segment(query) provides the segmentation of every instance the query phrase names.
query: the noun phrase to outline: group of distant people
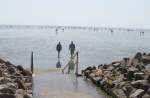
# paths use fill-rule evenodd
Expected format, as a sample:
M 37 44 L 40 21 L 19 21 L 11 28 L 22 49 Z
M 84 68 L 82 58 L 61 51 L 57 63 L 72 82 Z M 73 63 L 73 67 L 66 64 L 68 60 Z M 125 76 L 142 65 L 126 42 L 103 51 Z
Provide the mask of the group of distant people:
M 75 49 L 75 44 L 73 42 L 72 40 L 69 46 L 70 53 L 71 55 L 71 59 L 73 57 Z M 62 46 L 60 42 L 59 42 L 56 47 L 56 49 L 58 53 L 58 58 L 60 58 L 60 53 L 62 49 Z

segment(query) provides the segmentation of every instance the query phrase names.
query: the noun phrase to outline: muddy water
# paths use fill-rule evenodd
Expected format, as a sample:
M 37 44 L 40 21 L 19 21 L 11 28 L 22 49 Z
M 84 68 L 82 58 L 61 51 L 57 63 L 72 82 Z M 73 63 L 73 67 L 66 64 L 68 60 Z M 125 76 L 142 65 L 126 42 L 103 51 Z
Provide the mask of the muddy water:
M 102 91 L 101 91 L 99 87 L 97 87 L 94 85 L 89 81 L 85 80 L 82 78 L 76 78 L 74 74 L 63 74 L 59 71 L 55 71 L 51 72 L 48 72 L 44 73 L 36 74 L 34 78 L 34 98 L 111 98 L 107 95 Z

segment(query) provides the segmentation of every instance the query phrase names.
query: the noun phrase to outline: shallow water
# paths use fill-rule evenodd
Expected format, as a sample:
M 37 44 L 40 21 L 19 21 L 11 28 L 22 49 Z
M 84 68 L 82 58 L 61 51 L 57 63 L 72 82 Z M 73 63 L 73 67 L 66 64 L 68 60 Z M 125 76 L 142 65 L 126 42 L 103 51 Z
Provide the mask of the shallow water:
M 65 29 L 64 31 L 60 30 L 56 33 L 55 29 L 51 29 L 31 28 L 25 28 L 19 29 L 16 28 L 12 29 L 0 29 L 0 57 L 4 58 L 8 60 L 9 60 L 15 64 L 21 64 L 26 67 L 29 67 L 30 63 L 30 54 L 32 50 L 34 53 L 34 65 L 38 68 L 44 68 L 42 69 L 49 68 L 55 68 L 57 60 L 56 44 L 57 44 L 59 40 L 62 44 L 63 49 L 61 52 L 61 57 L 60 61 L 64 67 L 68 62 L 70 56 L 68 47 L 72 39 L 76 45 L 76 51 L 79 51 L 79 65 L 80 69 L 89 65 L 97 65 L 103 63 L 109 63 L 113 60 L 117 60 L 127 56 L 133 56 L 136 52 L 141 51 L 149 52 L 150 48 L 149 43 L 150 36 L 150 32 L 146 31 L 144 35 L 140 36 L 139 31 L 129 31 L 131 32 L 123 31 L 115 31 L 112 33 L 108 30 L 101 30 L 97 31 L 86 29 L 88 30 L 74 29 Z
M 75 78 L 77 77 L 73 74 L 63 74 L 59 71 L 55 71 L 51 72 L 44 73 L 38 74 L 36 74 L 34 78 L 34 98 L 111 98 L 107 95 L 97 87 L 94 85 L 89 81 L 85 80 L 82 78 Z

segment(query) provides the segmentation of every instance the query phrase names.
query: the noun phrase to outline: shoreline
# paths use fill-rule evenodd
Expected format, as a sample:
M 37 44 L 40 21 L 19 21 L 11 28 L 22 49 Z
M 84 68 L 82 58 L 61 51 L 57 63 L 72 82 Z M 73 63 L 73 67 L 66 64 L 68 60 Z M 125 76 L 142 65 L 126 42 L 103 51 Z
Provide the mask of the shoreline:
M 86 69 L 82 70 L 82 75 L 83 75 L 85 79 L 89 80 L 94 84 L 99 87 L 109 95 L 113 97 L 114 98 L 150 98 L 150 69 L 147 67 L 150 66 L 150 54 L 142 53 L 138 52 L 133 58 L 123 58 L 123 59 L 119 61 L 115 61 L 109 64 L 102 64 L 97 66 L 99 67 L 91 66 L 87 67 Z
M 25 69 L 20 65 L 14 66 L 16 65 L 14 65 L 8 61 L 4 61 L 3 59 L 0 59 L 0 98 L 33 98 L 33 82 L 32 73 L 29 71 Z

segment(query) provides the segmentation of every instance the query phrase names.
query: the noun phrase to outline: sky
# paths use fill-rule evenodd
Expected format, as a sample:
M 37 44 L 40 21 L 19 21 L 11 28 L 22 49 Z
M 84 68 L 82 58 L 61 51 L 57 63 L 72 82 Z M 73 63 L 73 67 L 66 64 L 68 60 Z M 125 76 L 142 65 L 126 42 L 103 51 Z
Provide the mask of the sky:
M 114 27 L 135 28 L 144 28 L 149 29 L 150 27 L 150 0 L 0 0 L 0 24 L 4 24 L 9 25 L 9 24 L 14 25 L 52 25 L 81 26 L 90 26 L 109 27 Z

